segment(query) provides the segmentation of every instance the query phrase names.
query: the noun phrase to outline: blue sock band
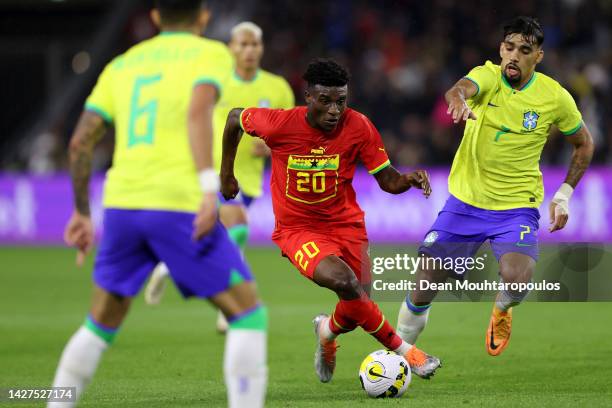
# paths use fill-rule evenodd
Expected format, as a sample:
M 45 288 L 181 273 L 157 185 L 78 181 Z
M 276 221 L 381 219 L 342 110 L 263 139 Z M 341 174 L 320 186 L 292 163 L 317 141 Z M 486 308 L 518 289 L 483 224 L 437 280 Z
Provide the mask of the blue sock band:
M 84 325 L 87 328 L 102 339 L 109 344 L 112 343 L 118 331 L 118 328 L 112 328 L 104 325 L 94 320 L 92 316 L 88 315 L 85 320 Z
M 411 311 L 415 314 L 421 314 L 428 310 L 431 306 L 431 303 L 430 303 L 426 305 L 418 306 L 413 304 L 410 299 L 410 297 L 408 294 L 405 301 L 408 308 Z

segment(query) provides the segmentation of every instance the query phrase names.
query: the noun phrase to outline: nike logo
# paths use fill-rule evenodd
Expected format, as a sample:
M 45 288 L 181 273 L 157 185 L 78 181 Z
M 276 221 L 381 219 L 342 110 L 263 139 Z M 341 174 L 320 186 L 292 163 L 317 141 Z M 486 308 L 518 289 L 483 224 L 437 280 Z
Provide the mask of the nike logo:
M 378 377 L 387 379 L 391 379 L 390 378 L 378 373 L 374 371 L 374 367 L 371 367 L 368 372 L 368 374 L 374 377 Z
M 499 346 L 494 343 L 493 325 L 494 324 L 491 324 L 491 328 L 490 343 L 490 347 L 492 350 L 496 350 Z
M 489 101 L 488 106 L 495 107 L 500 107 L 497 105 L 493 104 L 490 102 Z
M 386 150 L 383 148 L 378 148 L 379 150 L 384 152 Z
M 533 245 L 531 244 L 527 244 L 519 242 L 518 243 L 517 241 L 516 246 L 521 247 L 529 247 Z

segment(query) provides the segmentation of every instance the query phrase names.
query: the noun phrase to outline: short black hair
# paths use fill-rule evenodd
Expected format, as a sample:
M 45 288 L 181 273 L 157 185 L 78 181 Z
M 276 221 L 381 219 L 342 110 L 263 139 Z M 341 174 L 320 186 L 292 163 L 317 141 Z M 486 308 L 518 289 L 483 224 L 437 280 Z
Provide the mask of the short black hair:
M 535 44 L 540 47 L 544 41 L 544 32 L 539 22 L 535 18 L 526 16 L 518 16 L 507 22 L 503 27 L 503 33 L 504 39 L 513 34 L 521 34 L 526 41 L 532 44 Z
M 311 61 L 302 77 L 308 84 L 309 87 L 316 85 L 339 87 L 347 85 L 350 79 L 350 75 L 346 68 L 345 68 L 332 59 L 318 58 Z
M 166 24 L 189 23 L 194 22 L 197 17 L 199 11 L 206 6 L 206 2 L 203 0 L 155 0 L 155 6 L 159 11 L 161 17 L 162 23 Z

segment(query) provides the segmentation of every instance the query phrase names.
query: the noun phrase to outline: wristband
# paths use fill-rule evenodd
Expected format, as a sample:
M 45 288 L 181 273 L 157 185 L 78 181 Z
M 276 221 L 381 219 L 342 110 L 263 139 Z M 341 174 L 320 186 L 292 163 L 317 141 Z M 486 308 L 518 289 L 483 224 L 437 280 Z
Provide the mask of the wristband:
M 574 190 L 573 187 L 566 183 L 563 183 L 553 197 L 553 202 L 562 201 L 569 201 L 572 195 Z
M 220 189 L 220 180 L 219 176 L 215 170 L 211 168 L 202 170 L 198 173 L 198 177 L 200 185 L 201 191 L 205 193 L 217 193 Z
M 567 183 L 563 183 L 553 197 L 552 202 L 557 204 L 557 211 L 562 214 L 569 214 L 569 200 L 572 194 L 574 189 Z

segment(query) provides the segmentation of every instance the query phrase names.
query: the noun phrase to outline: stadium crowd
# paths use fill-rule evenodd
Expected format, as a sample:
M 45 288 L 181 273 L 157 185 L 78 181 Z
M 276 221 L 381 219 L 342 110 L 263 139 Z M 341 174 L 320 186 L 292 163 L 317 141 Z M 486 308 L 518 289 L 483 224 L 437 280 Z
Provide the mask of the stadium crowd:
M 311 0 L 305 8 L 303 2 L 275 0 L 259 1 L 252 0 L 244 2 L 220 2 L 214 5 L 214 14 L 208 35 L 226 41 L 231 27 L 240 20 L 252 20 L 263 28 L 266 48 L 262 67 L 288 78 L 301 104 L 302 83 L 301 76 L 308 61 L 315 56 L 332 56 L 347 66 L 352 74 L 350 106 L 367 114 L 381 131 L 393 163 L 400 165 L 450 165 L 463 130 L 453 125 L 446 114 L 443 92 L 472 68 L 488 59 L 498 61 L 497 47 L 501 39 L 500 24 L 513 15 L 533 15 L 539 19 L 545 30 L 545 57 L 538 70 L 559 80 L 575 97 L 596 142 L 595 164 L 612 164 L 612 56 L 612 3 L 604 0 L 523 0 L 503 3 L 483 1 L 431 0 L 427 2 L 412 0 L 359 1 L 343 0 L 333 1 Z M 64 120 L 50 131 L 40 135 L 32 145 L 29 163 L 23 165 L 31 171 L 47 172 L 65 169 L 65 147 L 74 123 Z M 135 42 L 156 34 L 143 7 L 129 22 L 122 41 L 116 48 L 117 55 Z M 552 165 L 568 163 L 571 149 L 556 133 L 544 151 L 543 163 Z M 96 168 L 101 170 L 110 164 L 111 138 L 97 153 Z

